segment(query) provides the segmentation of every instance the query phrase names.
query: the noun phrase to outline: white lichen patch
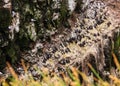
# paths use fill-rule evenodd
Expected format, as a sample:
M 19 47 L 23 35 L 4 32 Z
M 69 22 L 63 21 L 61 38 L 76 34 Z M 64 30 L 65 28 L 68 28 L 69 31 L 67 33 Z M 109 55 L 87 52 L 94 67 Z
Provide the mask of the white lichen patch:
M 76 6 L 76 0 L 68 0 L 68 5 L 70 12 L 73 12 Z
M 14 39 L 14 35 L 15 33 L 14 32 L 18 33 L 20 29 L 19 27 L 20 23 L 20 16 L 18 12 L 16 12 L 12 11 L 12 20 L 11 25 L 7 28 L 9 28 L 10 35 L 9 36 L 10 39 Z

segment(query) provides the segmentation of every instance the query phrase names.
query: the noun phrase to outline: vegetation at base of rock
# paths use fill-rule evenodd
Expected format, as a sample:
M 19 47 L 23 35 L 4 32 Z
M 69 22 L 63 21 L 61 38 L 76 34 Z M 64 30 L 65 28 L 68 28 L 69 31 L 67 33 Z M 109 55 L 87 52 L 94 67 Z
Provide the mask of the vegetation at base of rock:
M 44 68 L 44 69 L 40 71 L 41 70 L 38 70 L 42 77 L 41 80 L 34 80 L 34 79 L 31 74 L 28 73 L 24 63 L 22 63 L 25 71 L 26 71 L 24 77 L 23 75 L 18 77 L 18 76 L 15 72 L 14 70 L 9 63 L 7 63 L 9 71 L 11 72 L 12 76 L 9 76 L 6 80 L 3 78 L 0 79 L 0 80 L 2 84 L 2 86 L 22 86 L 20 85 L 25 86 L 34 86 L 32 85 L 39 86 L 52 86 L 50 85 L 55 86 L 118 86 L 120 85 L 120 81 L 119 77 L 111 73 L 108 75 L 109 79 L 109 81 L 107 80 L 103 80 L 92 66 L 92 65 L 88 63 L 88 67 L 90 68 L 93 73 L 91 76 L 89 76 L 84 73 L 79 71 L 75 68 L 66 69 L 68 70 L 68 73 L 67 77 L 64 73 L 61 73 L 61 77 L 58 77 L 57 75 L 53 73 L 50 75 L 47 68 Z M 120 64 L 117 59 L 116 55 L 113 52 L 112 54 L 116 68 L 120 71 Z M 116 70 L 117 69 L 113 70 L 115 72 Z

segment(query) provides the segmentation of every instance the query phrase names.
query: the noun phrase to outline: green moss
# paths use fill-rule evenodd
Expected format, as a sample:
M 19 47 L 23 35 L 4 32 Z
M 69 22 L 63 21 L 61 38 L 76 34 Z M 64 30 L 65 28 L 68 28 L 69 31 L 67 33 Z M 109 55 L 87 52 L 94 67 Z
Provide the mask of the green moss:
M 70 26 L 67 20 L 69 17 L 70 16 L 68 8 L 68 1 L 66 0 L 63 1 L 59 4 L 61 4 L 60 9 L 60 19 L 59 23 L 60 21 L 60 26 L 59 27 L 62 25 L 66 27 L 69 27 Z M 64 21 L 64 22 L 63 23 L 63 21 Z

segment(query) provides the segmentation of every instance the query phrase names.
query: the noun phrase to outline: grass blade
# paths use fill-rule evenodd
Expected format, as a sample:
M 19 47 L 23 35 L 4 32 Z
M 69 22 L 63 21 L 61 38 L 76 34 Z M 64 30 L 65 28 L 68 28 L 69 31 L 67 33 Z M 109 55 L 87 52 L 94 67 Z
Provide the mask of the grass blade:
M 92 66 L 90 63 L 87 64 L 88 66 L 92 71 L 99 80 L 103 80 L 102 79 Z
M 112 52 L 113 59 L 116 66 L 120 71 L 120 63 L 119 63 L 117 58 L 115 54 Z

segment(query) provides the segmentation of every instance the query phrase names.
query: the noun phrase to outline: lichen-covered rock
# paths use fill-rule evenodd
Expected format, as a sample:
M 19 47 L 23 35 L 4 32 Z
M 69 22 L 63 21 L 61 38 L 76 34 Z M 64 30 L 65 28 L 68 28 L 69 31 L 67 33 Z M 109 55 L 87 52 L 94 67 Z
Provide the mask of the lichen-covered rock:
M 50 72 L 54 72 L 53 71 L 59 74 L 60 71 L 64 71 L 68 67 L 74 66 L 78 68 L 82 68 L 83 71 L 87 70 L 87 63 L 90 62 L 90 63 L 95 65 L 99 71 L 103 71 L 105 66 L 106 66 L 106 60 L 110 59 L 108 55 L 110 53 L 111 49 L 111 40 L 114 36 L 114 33 L 119 30 L 120 26 L 119 24 L 120 20 L 119 11 L 120 10 L 119 5 L 120 2 L 116 0 L 117 1 L 108 0 L 110 1 L 96 0 L 76 0 L 70 0 L 70 1 L 66 0 L 34 0 L 30 1 L 22 0 L 20 1 L 12 0 L 12 20 L 13 20 L 10 27 L 9 36 L 10 41 L 8 42 L 8 46 L 3 49 L 5 49 L 7 53 L 4 53 L 5 56 L 10 57 L 14 57 L 13 62 L 15 58 L 16 59 L 15 57 L 19 56 L 27 62 L 30 63 L 29 72 L 32 72 L 33 75 L 37 75 L 36 74 L 34 70 L 34 66 L 37 66 L 40 70 L 44 67 L 48 68 Z M 19 73 L 23 73 L 21 68 L 16 66 L 16 69 Z M 70 2 L 71 1 L 72 1 L 73 7 Z
M 83 0 L 82 4 L 81 5 L 81 9 L 78 9 L 80 10 L 76 12 L 76 10 L 74 11 L 68 20 L 71 27 L 70 29 L 69 27 L 67 28 L 63 27 L 58 35 L 58 33 L 50 36 L 51 42 L 47 41 L 43 43 L 39 40 L 35 43 L 34 48 L 31 50 L 30 50 L 24 54 L 22 54 L 22 58 L 31 63 L 32 65 L 30 66 L 36 66 L 41 69 L 44 67 L 48 68 L 50 72 L 51 71 L 55 71 L 56 73 L 59 71 L 64 71 L 66 67 L 76 66 L 78 68 L 82 66 L 82 68 L 86 67 L 86 63 L 89 62 L 95 64 L 99 71 L 103 71 L 103 70 L 106 65 L 105 61 L 111 59 L 106 56 L 106 52 L 109 52 L 109 54 L 111 49 L 109 43 L 110 45 L 111 40 L 114 36 L 114 33 L 119 30 L 119 21 L 120 19 L 118 14 L 120 14 L 119 10 L 119 8 L 116 3 L 114 9 L 111 5 L 115 3 L 99 0 Z M 89 59 L 94 59 L 93 62 Z M 119 0 L 118 3 L 120 3 Z M 32 51 L 36 50 L 35 51 L 35 52 Z M 77 13 L 80 12 L 79 14 Z M 39 45 L 41 46 L 37 46 L 38 45 Z M 114 12 L 114 16 L 113 14 Z

